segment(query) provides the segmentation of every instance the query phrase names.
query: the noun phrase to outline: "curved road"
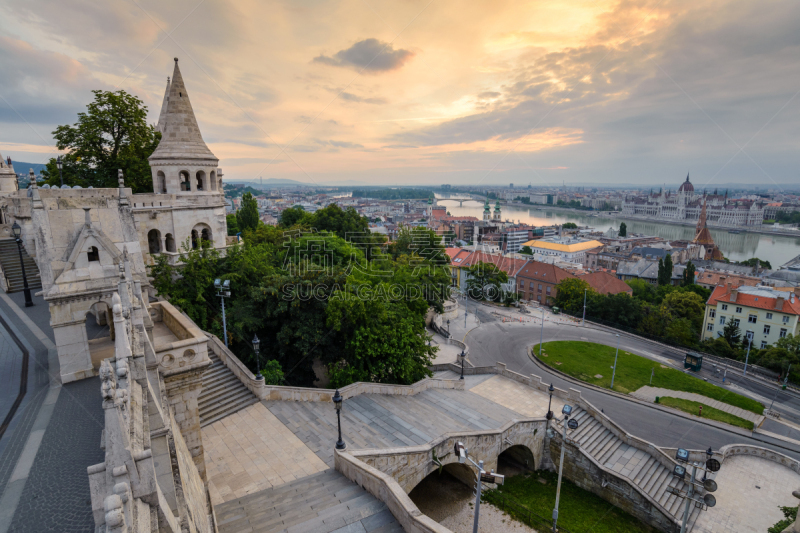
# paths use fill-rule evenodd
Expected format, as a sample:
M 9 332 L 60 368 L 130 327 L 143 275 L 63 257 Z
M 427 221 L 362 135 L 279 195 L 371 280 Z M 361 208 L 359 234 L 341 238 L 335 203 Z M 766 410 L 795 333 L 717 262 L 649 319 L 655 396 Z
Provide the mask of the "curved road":
M 469 311 L 472 315 L 477 310 L 482 324 L 465 335 L 465 341 L 470 347 L 469 361 L 476 366 L 494 366 L 498 361 L 505 363 L 509 369 L 524 375 L 535 374 L 563 389 L 577 388 L 586 399 L 606 413 L 630 433 L 662 447 L 681 447 L 691 449 L 719 448 L 725 444 L 739 443 L 767 447 L 800 460 L 800 446 L 763 435 L 756 435 L 752 438 L 697 422 L 686 418 L 603 393 L 568 381 L 535 365 L 528 357 L 529 347 L 540 342 L 541 324 L 538 320 L 527 322 L 503 322 L 492 315 L 489 307 L 469 302 Z M 583 327 L 554 323 L 546 320 L 543 331 L 544 342 L 559 340 L 581 340 L 616 346 L 617 340 L 613 331 L 592 327 Z M 655 359 L 678 359 L 683 357 L 677 351 L 634 337 L 620 334 L 619 348 Z M 729 372 L 728 377 L 735 385 L 757 390 L 749 396 L 761 396 L 770 401 L 776 389 L 741 379 Z M 775 406 L 778 410 L 794 411 L 795 404 L 800 416 L 800 399 L 783 392 L 776 401 Z M 800 441 L 800 433 L 768 420 L 771 425 L 767 430 L 779 433 L 777 427 L 786 428 L 782 433 Z M 513 314 L 535 320 L 534 315 Z M 546 312 L 548 318 L 553 316 Z

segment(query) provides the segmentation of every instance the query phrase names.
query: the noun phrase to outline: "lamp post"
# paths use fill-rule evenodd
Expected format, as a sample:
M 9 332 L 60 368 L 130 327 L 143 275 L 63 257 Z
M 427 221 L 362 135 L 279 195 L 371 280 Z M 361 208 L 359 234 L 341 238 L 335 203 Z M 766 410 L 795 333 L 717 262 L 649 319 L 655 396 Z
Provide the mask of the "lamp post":
M 540 337 L 539 352 L 539 357 L 541 358 L 542 349 L 543 337 L 543 329 L 545 317 L 544 316 L 544 307 L 542 307 L 542 312 Z
M 585 326 L 586 303 L 586 301 L 587 293 L 588 289 L 585 289 L 584 294 L 583 314 L 582 321 L 582 326 Z
M 466 305 L 465 308 L 465 331 L 467 327 L 467 323 L 468 311 L 466 309 Z
M 746 335 L 748 339 L 748 345 L 745 364 L 744 367 L 744 371 L 743 375 L 746 376 L 747 369 L 749 357 L 749 354 L 754 334 L 747 332 Z
M 477 468 L 476 485 L 476 492 L 475 509 L 473 527 L 473 533 L 478 533 L 479 524 L 480 506 L 482 487 L 482 482 L 491 483 L 501 485 L 504 483 L 504 475 L 497 474 L 493 470 L 489 473 L 483 470 L 484 462 L 480 459 L 477 464 L 468 454 L 468 450 L 460 440 L 454 447 L 454 451 L 459 463 L 464 465 L 468 461 Z
M 548 389 L 549 395 L 548 408 L 546 417 L 548 421 L 552 419 L 553 417 L 553 413 L 551 410 L 551 406 L 552 396 L 554 391 L 554 387 L 553 383 L 551 383 Z
M 21 228 L 16 220 L 12 226 L 12 230 L 18 249 L 23 280 L 23 288 L 26 308 L 35 305 L 32 301 L 31 292 L 28 283 L 22 252 Z
M 447 322 L 447 326 L 448 338 L 451 337 L 450 330 L 450 321 L 448 318 Z
M 616 350 L 615 359 L 612 375 L 611 388 L 613 390 L 617 362 L 619 347 L 619 339 L 620 335 L 616 333 L 617 341 L 617 346 Z
M 221 300 L 224 341 L 226 347 L 228 347 L 228 343 L 226 319 L 224 302 L 225 298 L 231 296 L 230 287 L 230 280 L 225 280 L 215 279 L 214 285 L 217 290 L 217 295 Z
M 462 351 L 460 355 L 461 361 L 461 373 L 460 380 L 464 380 L 464 366 L 466 357 L 465 350 L 462 349 Z
M 555 505 L 552 517 L 553 522 L 552 531 L 555 533 L 557 529 L 558 512 L 560 497 L 560 490 L 562 478 L 564 458 L 565 454 L 566 438 L 568 423 L 572 408 L 571 406 L 565 404 L 562 409 L 562 412 L 564 416 L 562 420 L 563 432 L 561 447 L 560 461 Z M 574 429 L 578 427 L 577 421 L 572 421 L 573 423 L 570 427 Z
M 60 185 L 62 188 L 64 184 L 63 179 L 62 169 L 63 165 L 61 156 L 59 155 L 57 158 L 56 162 L 59 173 L 60 181 Z
M 261 374 L 260 367 L 260 349 L 259 351 L 260 345 L 260 341 L 258 337 L 254 333 L 254 337 L 252 341 L 253 348 L 256 356 L 257 367 L 257 371 L 256 380 L 263 380 L 264 376 Z
M 340 416 L 342 408 L 343 398 L 340 394 L 339 390 L 337 388 L 332 399 L 334 403 L 337 415 L 338 433 L 338 440 L 335 446 L 337 450 L 346 450 L 346 443 L 342 440 L 341 424 L 341 420 Z

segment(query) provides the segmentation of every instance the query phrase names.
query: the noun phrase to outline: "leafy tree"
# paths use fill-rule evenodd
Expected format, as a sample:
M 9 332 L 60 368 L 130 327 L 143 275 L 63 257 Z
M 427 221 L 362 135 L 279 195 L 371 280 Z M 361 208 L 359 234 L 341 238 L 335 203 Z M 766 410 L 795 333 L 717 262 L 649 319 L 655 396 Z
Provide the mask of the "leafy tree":
M 621 222 L 618 235 L 621 237 L 626 237 L 627 235 L 627 226 L 625 222 Z
M 285 380 L 283 371 L 280 364 L 277 360 L 271 359 L 266 362 L 260 372 L 264 379 L 264 383 L 267 385 L 283 385 Z
M 787 370 L 789 365 L 796 366 L 800 361 L 798 354 L 790 351 L 785 348 L 777 346 L 772 346 L 760 351 L 756 359 L 758 365 L 780 373 L 782 375 Z
M 795 336 L 790 333 L 786 337 L 777 339 L 776 346 L 786 350 L 791 353 L 796 355 L 800 355 L 800 336 Z
M 287 208 L 281 212 L 278 222 L 281 227 L 285 228 L 289 228 L 297 224 L 301 223 L 308 214 L 301 206 L 295 206 L 297 207 Z
M 242 197 L 242 201 L 240 209 L 236 213 L 237 224 L 240 231 L 253 230 L 258 226 L 260 221 L 257 201 L 251 193 L 247 192 Z
M 724 326 L 722 338 L 732 347 L 735 347 L 740 344 L 741 338 L 741 332 L 739 328 L 733 320 L 731 320 Z
M 671 254 L 666 254 L 664 259 L 659 258 L 657 280 L 659 286 L 666 285 L 670 285 L 673 271 L 673 265 L 671 257 Z
M 772 269 L 770 261 L 762 260 L 755 257 L 741 262 L 738 263 L 746 266 L 755 267 L 757 263 L 760 265 L 760 268 Z
M 690 321 L 691 325 L 698 334 L 702 327 L 705 310 L 705 301 L 698 295 L 692 292 L 674 291 L 665 298 L 663 303 L 670 314 L 678 319 L 684 318 Z
M 578 227 L 576 223 L 571 222 L 567 222 L 563 224 L 562 225 L 562 229 L 577 229 Z
M 317 231 L 329 231 L 334 233 L 344 239 L 351 240 L 351 237 L 358 235 L 359 236 L 370 235 L 369 226 L 367 219 L 359 215 L 355 208 L 349 207 L 344 210 L 336 204 L 331 204 L 317 211 L 310 216 L 308 224 Z
M 696 268 L 690 260 L 685 267 L 683 274 L 682 285 L 686 286 L 695 285 Z
M 226 217 L 226 223 L 229 236 L 233 236 L 240 232 L 239 228 L 237 218 L 235 214 L 227 214 Z
M 584 293 L 587 289 L 591 294 L 595 292 L 589 284 L 584 280 L 579 278 L 568 278 L 561 281 L 557 286 L 557 292 L 554 304 L 569 313 L 576 313 L 583 310 Z
M 718 356 L 733 359 L 737 358 L 736 350 L 732 347 L 724 337 L 717 337 L 713 339 L 708 339 L 702 342 L 702 349 L 707 352 Z
M 666 327 L 671 318 L 665 307 L 657 305 L 644 304 L 641 309 L 641 319 L 638 328 L 641 332 L 651 336 L 664 337 L 666 334 Z
M 501 299 L 503 292 L 501 286 L 508 282 L 508 274 L 491 263 L 485 263 L 480 261 L 475 264 L 466 270 L 467 278 L 467 290 L 470 297 L 479 300 L 491 300 L 496 301 Z
M 767 533 L 782 533 L 790 527 L 797 520 L 798 506 L 782 507 L 779 507 L 784 515 L 784 518 L 769 528 Z M 781 215 L 781 212 L 777 213 Z
M 530 246 L 522 246 L 520 250 L 519 251 L 520 254 L 527 255 L 533 255 L 533 252 Z
M 651 284 L 644 280 L 639 278 L 635 278 L 625 282 L 633 289 L 633 297 L 638 300 L 651 303 L 655 301 L 657 297 L 655 288 Z
M 153 191 L 152 176 L 148 158 L 156 148 L 162 135 L 147 123 L 147 107 L 136 97 L 121 90 L 114 92 L 94 90 L 94 101 L 87 105 L 87 111 L 78 114 L 78 122 L 73 125 L 59 125 L 53 133 L 58 149 L 69 151 L 64 158 L 63 174 L 65 184 L 74 185 L 101 187 L 117 187 L 117 171 L 122 168 L 126 185 L 135 193 Z M 61 184 L 55 158 L 51 158 L 42 174 L 46 177 L 46 183 L 53 185 Z
M 697 337 L 692 324 L 687 318 L 679 318 L 671 321 L 666 328 L 666 338 L 682 346 L 694 346 L 697 342 Z

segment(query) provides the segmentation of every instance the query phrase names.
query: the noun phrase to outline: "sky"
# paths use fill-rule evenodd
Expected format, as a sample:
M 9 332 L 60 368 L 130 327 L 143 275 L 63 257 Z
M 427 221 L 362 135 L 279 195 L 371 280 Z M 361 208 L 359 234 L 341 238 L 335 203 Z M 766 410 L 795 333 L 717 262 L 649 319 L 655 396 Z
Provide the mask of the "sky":
M 192 0 L 0 0 L 0 154 L 36 164 L 56 154 L 52 132 L 57 125 L 74 123 L 92 97 L 92 89 L 126 90 L 147 104 L 149 121 L 155 123 L 176 56 L 204 138 L 219 160 L 226 179 L 287 178 L 313 184 L 356 182 L 373 185 L 620 185 L 677 187 L 689 171 L 697 188 L 736 183 L 778 188 L 800 183 L 800 1 L 643 0 L 639 1 L 573 0 L 569 1 L 335 0 L 252 1 Z

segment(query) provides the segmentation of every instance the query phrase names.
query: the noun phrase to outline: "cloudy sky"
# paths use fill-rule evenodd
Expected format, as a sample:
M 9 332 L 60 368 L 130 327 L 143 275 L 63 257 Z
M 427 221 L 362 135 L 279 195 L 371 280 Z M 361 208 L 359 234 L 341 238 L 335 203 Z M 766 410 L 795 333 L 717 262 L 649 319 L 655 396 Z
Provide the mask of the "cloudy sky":
M 568 1 L 341 0 L 241 1 L 205 0 L 0 0 L 0 153 L 21 161 L 41 162 L 54 153 L 51 131 L 59 124 L 72 123 L 91 98 L 91 89 L 123 89 L 143 99 L 152 123 L 156 122 L 173 57 L 177 57 L 205 139 L 229 178 L 288 178 L 311 183 L 351 180 L 374 184 L 631 184 L 676 187 L 690 170 L 697 186 L 742 182 L 769 186 L 800 183 L 800 1 L 643 0 L 639 1 L 574 0 Z

